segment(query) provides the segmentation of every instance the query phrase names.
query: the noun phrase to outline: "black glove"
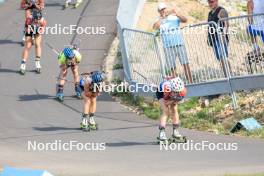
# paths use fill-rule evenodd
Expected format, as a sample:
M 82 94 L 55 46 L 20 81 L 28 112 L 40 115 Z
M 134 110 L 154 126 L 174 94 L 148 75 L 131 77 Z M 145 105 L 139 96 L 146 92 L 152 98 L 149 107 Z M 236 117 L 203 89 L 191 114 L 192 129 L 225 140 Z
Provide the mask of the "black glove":
M 178 102 L 182 100 L 183 100 L 184 97 L 179 95 L 180 94 L 176 93 L 174 95 L 170 97 L 170 100 L 173 101 Z

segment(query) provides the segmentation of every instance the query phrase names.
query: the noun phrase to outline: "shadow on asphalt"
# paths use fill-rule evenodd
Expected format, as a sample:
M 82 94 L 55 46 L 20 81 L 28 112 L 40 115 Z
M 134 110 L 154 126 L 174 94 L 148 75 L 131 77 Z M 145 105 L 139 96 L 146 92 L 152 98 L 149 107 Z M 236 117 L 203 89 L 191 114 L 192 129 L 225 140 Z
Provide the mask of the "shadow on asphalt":
M 21 41 L 16 41 L 10 40 L 4 39 L 6 40 L 0 40 L 0 45 L 11 44 L 16 44 L 21 45 Z
M 51 99 L 55 99 L 55 96 L 48 95 L 44 94 L 36 94 L 34 95 L 19 95 L 19 100 L 17 101 L 31 101 L 42 100 Z
M 56 2 L 58 3 L 45 3 L 45 7 L 62 7 L 62 3 Z
M 144 128 L 151 127 L 155 127 L 158 125 L 153 125 L 155 124 L 151 125 L 140 126 L 126 127 L 119 128 L 109 129 L 104 129 L 107 130 L 111 131 L 120 130 L 124 130 L 133 129 Z
M 97 115 L 96 116 L 96 117 L 101 118 L 108 119 L 109 120 L 120 121 L 133 123 L 142 124 L 154 125 L 154 123 L 143 121 L 136 121 L 132 120 L 117 118 L 107 116 Z M 134 119 L 136 120 L 136 118 Z
M 33 127 L 34 130 L 39 131 L 58 131 L 73 130 L 78 130 L 79 132 L 80 128 L 76 128 L 62 127 Z
M 0 73 L 14 73 L 19 74 L 19 71 L 17 70 L 8 69 L 2 68 L 4 69 L 0 69 Z
M 124 141 L 124 142 L 108 143 L 106 143 L 106 146 L 109 147 L 123 147 L 136 146 L 140 146 L 155 145 L 159 145 L 155 142 L 130 142 Z

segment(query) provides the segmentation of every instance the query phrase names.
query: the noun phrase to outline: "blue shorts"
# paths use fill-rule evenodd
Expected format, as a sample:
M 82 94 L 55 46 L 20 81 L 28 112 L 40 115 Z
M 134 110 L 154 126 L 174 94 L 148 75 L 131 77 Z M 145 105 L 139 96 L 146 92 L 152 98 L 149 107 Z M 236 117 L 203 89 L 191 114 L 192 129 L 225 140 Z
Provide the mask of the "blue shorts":
M 222 44 L 220 43 L 221 42 L 217 40 L 213 42 L 213 46 L 212 46 L 214 51 L 215 57 L 216 55 L 217 60 L 222 60 L 224 58 L 228 58 L 228 45 L 225 41 L 222 47 Z
M 264 42 L 264 31 L 260 29 L 253 28 L 252 25 L 249 25 L 247 31 L 248 29 L 249 34 L 254 37 L 259 36 L 261 37 L 263 44 Z

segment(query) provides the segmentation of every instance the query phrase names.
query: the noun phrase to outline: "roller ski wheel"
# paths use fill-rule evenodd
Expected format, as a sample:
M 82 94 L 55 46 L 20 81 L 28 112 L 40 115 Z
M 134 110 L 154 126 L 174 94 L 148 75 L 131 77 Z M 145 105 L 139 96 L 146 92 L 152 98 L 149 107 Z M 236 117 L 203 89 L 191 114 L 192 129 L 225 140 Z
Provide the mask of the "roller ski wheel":
M 157 137 L 157 144 L 160 144 L 158 145 L 163 144 L 169 144 L 169 140 L 168 139 L 164 140 L 165 139 L 159 139 L 161 138 Z
M 89 124 L 89 128 L 92 130 L 96 130 L 96 132 L 99 128 L 98 129 L 98 124 Z
M 37 68 L 36 71 L 37 74 L 41 74 L 41 69 L 39 68 Z
M 85 125 L 81 123 L 80 124 L 80 128 L 82 131 L 89 132 L 91 130 L 89 126 L 90 125 Z
M 169 139 L 169 143 L 186 143 L 187 141 L 187 140 L 186 136 L 176 137 L 177 136 L 173 136 Z
M 76 93 L 75 97 L 78 99 L 82 99 L 82 97 L 80 93 L 78 93 L 80 92 Z
M 26 71 L 24 69 L 20 69 L 19 73 L 22 75 L 25 75 Z
M 64 99 L 63 95 L 57 95 L 56 98 L 56 100 L 60 101 L 58 102 L 63 102 L 64 100 Z

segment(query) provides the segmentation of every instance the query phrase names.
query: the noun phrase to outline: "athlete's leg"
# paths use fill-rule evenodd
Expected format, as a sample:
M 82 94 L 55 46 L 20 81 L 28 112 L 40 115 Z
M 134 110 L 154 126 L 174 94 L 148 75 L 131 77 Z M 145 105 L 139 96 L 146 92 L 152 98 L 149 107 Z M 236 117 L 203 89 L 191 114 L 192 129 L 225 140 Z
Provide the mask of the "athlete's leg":
M 41 66 L 40 62 L 42 51 L 41 44 L 42 40 L 42 36 L 38 34 L 39 35 L 35 35 L 35 54 L 36 56 L 35 63 L 37 71 L 38 72 L 40 72 Z

